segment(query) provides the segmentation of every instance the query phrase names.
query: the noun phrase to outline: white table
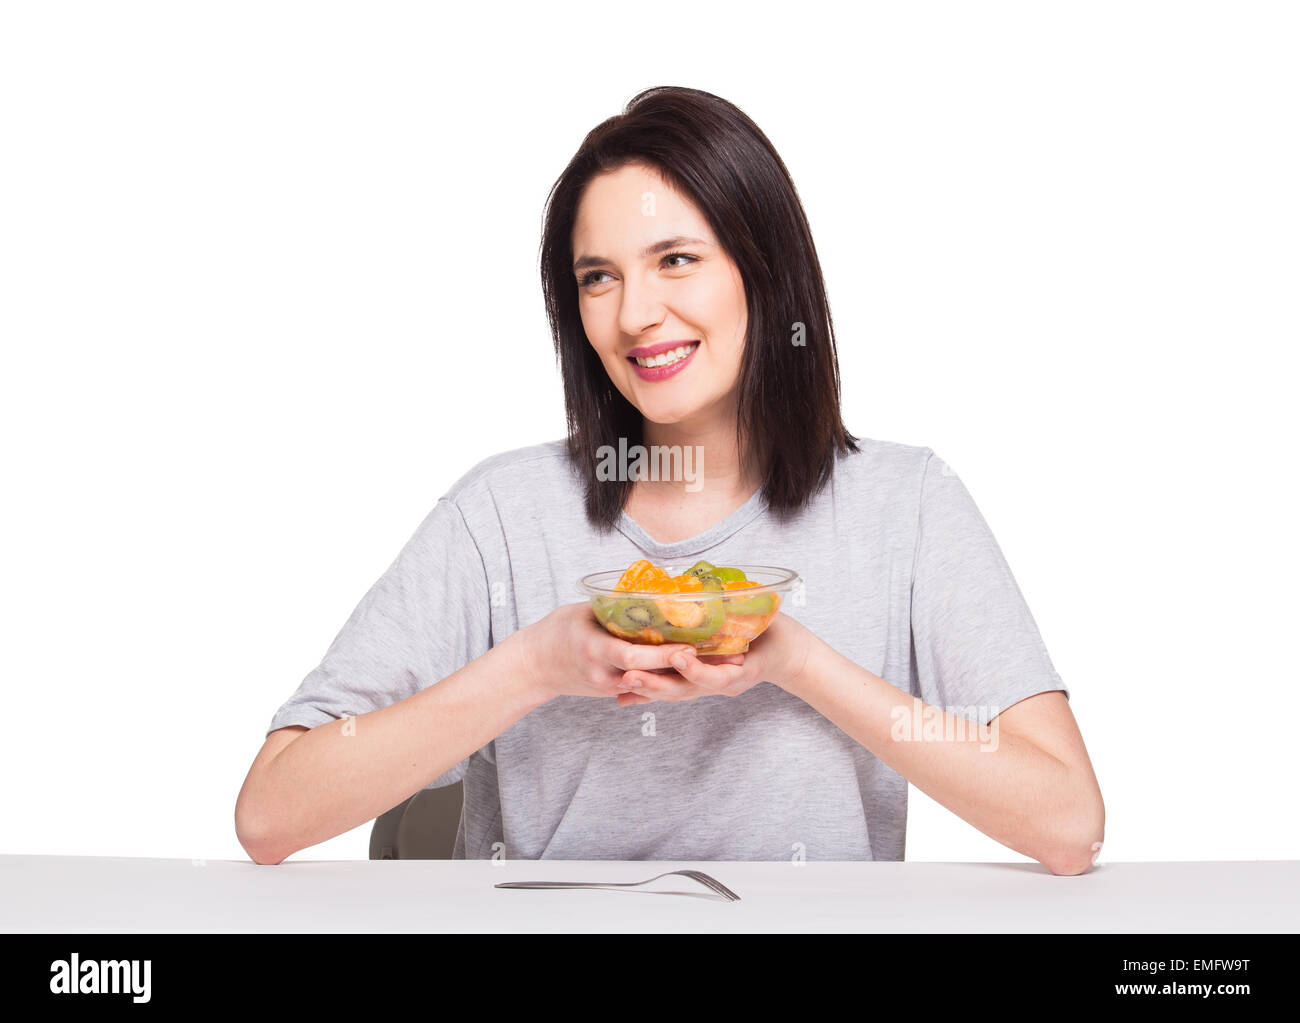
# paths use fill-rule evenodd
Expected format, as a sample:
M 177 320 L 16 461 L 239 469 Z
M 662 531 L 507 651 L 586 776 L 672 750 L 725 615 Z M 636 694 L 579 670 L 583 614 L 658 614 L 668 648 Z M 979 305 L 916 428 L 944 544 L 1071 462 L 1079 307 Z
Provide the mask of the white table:
M 1035 863 L 803 862 L 457 861 L 319 861 L 290 859 L 275 866 L 244 861 L 24 855 L 0 855 L 0 931 L 43 933 L 344 932 L 934 932 L 1300 932 L 1300 861 L 1099 863 L 1082 876 L 1055 876 Z M 632 881 L 688 866 L 710 873 L 742 897 L 740 902 L 726 903 L 686 878 L 665 878 L 644 890 L 548 891 L 495 889 L 497 881 L 534 879 Z

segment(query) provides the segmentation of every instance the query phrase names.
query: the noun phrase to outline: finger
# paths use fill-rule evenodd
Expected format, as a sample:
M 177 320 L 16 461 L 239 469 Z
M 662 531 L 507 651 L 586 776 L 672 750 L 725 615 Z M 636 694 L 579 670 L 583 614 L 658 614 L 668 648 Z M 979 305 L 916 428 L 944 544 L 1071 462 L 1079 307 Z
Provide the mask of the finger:
M 743 678 L 743 669 L 735 663 L 712 664 L 703 661 L 692 653 L 674 656 L 670 662 L 680 675 L 688 681 L 709 691 L 719 692 Z
M 676 643 L 656 645 L 636 643 L 615 639 L 615 645 L 612 649 L 611 663 L 624 670 L 639 669 L 653 670 L 658 669 L 671 669 L 670 658 L 676 654 L 694 650 L 687 644 Z
M 649 697 L 639 693 L 620 693 L 617 698 L 617 704 L 620 706 L 626 706 L 643 703 L 648 703 L 655 702 Z
M 611 696 L 626 692 L 630 689 L 640 689 L 640 679 L 628 679 L 625 673 L 615 668 L 606 668 L 591 679 L 591 684 L 599 690 L 605 691 Z
M 642 685 L 635 691 L 639 695 L 643 695 L 657 701 L 674 702 L 693 699 L 703 695 L 708 695 L 709 691 L 696 686 L 674 672 L 667 674 L 661 674 L 636 671 L 627 672 L 624 678 L 641 680 Z

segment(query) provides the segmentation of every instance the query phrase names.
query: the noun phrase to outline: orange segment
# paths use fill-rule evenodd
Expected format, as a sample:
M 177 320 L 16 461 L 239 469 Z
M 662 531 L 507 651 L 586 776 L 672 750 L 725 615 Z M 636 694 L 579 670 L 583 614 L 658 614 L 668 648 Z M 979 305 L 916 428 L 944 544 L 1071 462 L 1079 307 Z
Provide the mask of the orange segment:
M 747 653 L 750 641 L 742 636 L 730 637 L 715 638 L 714 642 L 707 646 L 697 648 L 697 652 L 701 654 L 707 654 L 726 655 Z
M 649 560 L 636 560 L 626 569 L 614 588 L 618 590 L 633 590 L 643 574 L 652 566 Z
M 655 599 L 656 605 L 669 623 L 678 628 L 697 628 L 705 619 L 707 611 L 702 601 L 686 599 L 676 600 L 665 597 Z
M 718 636 L 741 637 L 747 640 L 755 638 L 763 632 L 774 616 L 775 612 L 764 615 L 757 614 L 735 615 L 728 615 L 722 627 L 718 632 Z
M 647 560 L 642 559 L 633 562 L 625 571 L 613 588 L 620 591 L 643 591 L 647 589 L 646 584 L 653 581 L 664 581 L 669 579 L 667 572 L 662 568 L 654 565 Z

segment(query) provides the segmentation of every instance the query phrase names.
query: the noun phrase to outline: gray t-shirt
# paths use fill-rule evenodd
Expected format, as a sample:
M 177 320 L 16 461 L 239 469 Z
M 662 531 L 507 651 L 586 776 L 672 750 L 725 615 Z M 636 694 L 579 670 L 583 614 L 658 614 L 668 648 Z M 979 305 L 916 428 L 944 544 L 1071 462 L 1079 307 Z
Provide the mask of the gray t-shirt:
M 1066 689 L 1050 660 L 1030 611 L 988 526 L 960 479 L 931 449 L 860 437 L 861 453 L 840 454 L 833 478 L 798 517 L 783 524 L 768 514 L 761 492 L 713 527 L 688 541 L 658 543 L 625 513 L 616 532 L 599 535 L 586 520 L 581 483 L 566 459 L 562 439 L 513 450 L 481 460 L 446 492 L 350 616 L 319 664 L 274 715 L 267 732 L 292 724 L 311 727 L 392 704 L 438 682 L 512 633 L 564 604 L 586 599 L 576 582 L 590 572 L 623 568 L 638 558 L 664 563 L 766 564 L 793 568 L 803 580 L 803 592 L 788 594 L 781 607 L 849 659 L 926 703 L 982 723 L 1031 694 Z M 489 858 L 498 842 L 509 859 L 791 860 L 900 860 L 904 857 L 907 781 L 803 701 L 764 681 L 739 696 L 618 706 L 613 698 L 562 696 L 549 701 L 426 787 L 464 782 L 464 807 L 454 857 Z

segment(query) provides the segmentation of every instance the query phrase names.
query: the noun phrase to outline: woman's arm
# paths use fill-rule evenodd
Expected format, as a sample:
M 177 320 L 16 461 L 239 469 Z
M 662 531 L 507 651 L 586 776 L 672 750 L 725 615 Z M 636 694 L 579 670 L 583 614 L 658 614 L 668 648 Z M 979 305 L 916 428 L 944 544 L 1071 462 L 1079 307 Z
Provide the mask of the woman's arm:
M 618 697 L 619 704 L 697 699 L 712 694 L 738 695 L 762 679 L 798 696 L 912 784 L 995 840 L 1042 863 L 1055 874 L 1080 874 L 1091 865 L 1104 837 L 1104 804 L 1088 755 L 1063 692 L 1043 692 L 1016 703 L 983 726 L 923 703 L 843 656 L 794 619 L 779 613 L 763 636 L 751 646 L 741 665 L 709 663 L 690 656 L 669 675 L 630 670 L 627 677 L 642 684 L 638 693 Z
M 995 840 L 1040 862 L 1055 874 L 1081 874 L 1090 867 L 1104 837 L 1104 804 L 1092 766 L 1065 696 L 1059 691 L 1039 693 L 1010 707 L 980 729 L 967 719 L 945 712 L 905 693 L 817 640 L 800 675 L 783 687 L 806 702 L 916 787 Z
M 495 738 L 546 700 L 517 662 L 515 647 L 506 640 L 439 682 L 391 705 L 354 717 L 328 722 L 292 737 L 286 728 L 271 733 L 242 786 L 235 808 L 236 831 L 241 844 L 255 862 L 275 864 L 297 851 L 343 833 L 386 812 Z
M 563 605 L 539 621 L 517 631 L 446 678 L 388 706 L 350 718 L 327 722 L 305 732 L 279 728 L 268 736 L 243 785 L 235 809 L 236 829 L 241 845 L 258 863 L 278 863 L 294 852 L 343 833 L 391 809 L 559 694 L 613 699 L 637 684 L 625 678 L 631 669 L 663 670 L 674 653 L 688 648 L 681 644 L 639 645 L 613 637 L 593 619 L 589 600 Z

